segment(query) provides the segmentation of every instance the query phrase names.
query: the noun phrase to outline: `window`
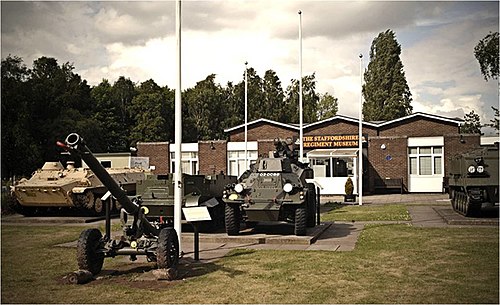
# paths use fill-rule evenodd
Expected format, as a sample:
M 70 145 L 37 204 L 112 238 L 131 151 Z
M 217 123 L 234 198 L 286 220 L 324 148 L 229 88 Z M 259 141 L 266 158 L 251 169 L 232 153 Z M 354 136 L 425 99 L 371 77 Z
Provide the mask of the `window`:
M 238 150 L 236 151 L 228 151 L 228 163 L 229 175 L 233 175 L 238 177 L 246 171 L 250 166 L 250 165 L 255 163 L 257 159 L 258 154 L 256 150 L 247 150 L 248 157 L 248 161 L 247 168 L 245 166 L 245 150 Z
M 439 146 L 426 146 L 424 147 L 409 147 L 409 171 L 410 175 L 419 175 L 423 176 L 438 175 L 442 175 L 443 169 L 443 147 Z
M 181 154 L 182 158 L 181 163 L 181 167 L 182 173 L 191 174 L 191 175 L 198 174 L 199 170 L 198 165 L 198 152 L 182 152 Z M 170 172 L 174 173 L 175 167 L 175 152 L 171 152 L 170 155 L 171 165 Z
M 331 158 L 312 158 L 310 159 L 314 169 L 315 169 L 315 177 L 351 177 L 354 175 L 353 170 L 353 157 L 345 157 L 339 158 L 333 157 Z

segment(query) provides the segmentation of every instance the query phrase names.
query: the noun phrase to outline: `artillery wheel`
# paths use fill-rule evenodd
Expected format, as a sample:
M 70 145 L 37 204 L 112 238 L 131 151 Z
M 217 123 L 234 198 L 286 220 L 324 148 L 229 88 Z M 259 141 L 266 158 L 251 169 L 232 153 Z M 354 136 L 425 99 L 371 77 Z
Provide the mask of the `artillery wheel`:
M 163 228 L 160 232 L 158 237 L 157 260 L 157 264 L 160 269 L 176 268 L 178 264 L 179 258 L 179 250 L 178 237 L 175 229 L 171 228 Z
M 306 208 L 302 207 L 298 207 L 295 211 L 295 226 L 294 230 L 295 235 L 299 236 L 303 236 L 306 235 L 307 216 L 307 212 Z
M 102 235 L 99 230 L 94 228 L 95 229 L 87 229 L 82 232 L 77 243 L 77 260 L 79 268 L 81 269 L 90 271 L 94 275 L 98 274 L 101 270 L 103 265 L 104 257 L 104 253 L 98 251 L 102 248 L 101 241 Z
M 240 230 L 240 224 L 241 214 L 240 210 L 239 205 L 235 204 L 226 204 L 225 209 L 225 223 L 226 233 L 229 235 L 238 235 Z

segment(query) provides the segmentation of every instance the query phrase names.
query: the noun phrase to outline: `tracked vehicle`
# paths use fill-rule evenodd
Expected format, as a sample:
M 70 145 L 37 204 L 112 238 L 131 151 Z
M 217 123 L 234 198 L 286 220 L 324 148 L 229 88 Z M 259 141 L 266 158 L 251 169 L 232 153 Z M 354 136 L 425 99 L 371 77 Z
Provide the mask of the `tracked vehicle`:
M 138 255 L 146 256 L 147 260 L 156 263 L 160 269 L 169 270 L 170 279 L 175 277 L 179 258 L 179 246 L 177 232 L 167 223 L 151 222 L 146 218 L 147 210 L 136 197 L 129 198 L 126 193 L 93 155 L 86 145 L 83 139 L 77 133 L 70 133 L 64 143 L 58 141 L 57 145 L 68 151 L 74 156 L 81 157 L 104 185 L 113 197 L 119 202 L 126 217 L 122 217 L 123 235 L 112 240 L 111 235 L 111 220 L 108 213 L 106 213 L 106 232 L 104 237 L 99 229 L 93 228 L 87 229 L 82 232 L 77 244 L 77 260 L 79 268 L 90 272 L 95 275 L 101 271 L 105 257 L 124 255 L 129 256 L 132 261 L 136 259 Z M 104 196 L 111 199 L 111 196 Z
M 497 143 L 496 147 L 490 147 L 473 151 L 456 156 L 450 160 L 449 173 L 449 189 L 452 206 L 455 211 L 467 217 L 479 215 L 483 206 L 488 205 L 498 205 L 499 201 L 499 152 Z
M 228 176 L 223 174 L 213 175 L 193 175 L 183 174 L 182 179 L 184 194 L 183 203 L 183 207 L 207 206 L 212 220 L 208 221 L 199 222 L 198 226 L 201 231 L 213 231 L 224 226 L 224 215 L 225 211 L 222 199 L 223 190 L 227 184 L 234 184 L 237 180 L 237 176 Z M 174 216 L 174 177 L 172 173 L 167 175 L 147 175 L 145 180 L 137 181 L 137 195 L 142 202 L 142 206 L 148 207 L 149 211 L 147 218 L 151 220 L 172 221 Z
M 227 235 L 237 235 L 240 230 L 240 220 L 252 223 L 260 221 L 280 221 L 294 223 L 294 231 L 296 235 L 305 235 L 307 227 L 314 227 L 317 203 L 316 192 L 314 184 L 305 181 L 313 178 L 313 170 L 305 164 L 298 161 L 298 154 L 294 147 L 288 148 L 292 143 L 291 139 L 285 142 L 275 138 L 274 144 L 276 149 L 269 158 L 259 158 L 256 163 L 251 165 L 250 169 L 241 175 L 237 184 L 228 186 L 223 194 L 223 199 L 226 204 L 225 218 Z
M 82 214 L 93 215 L 102 215 L 104 212 L 102 202 L 100 198 L 106 193 L 107 189 L 94 173 L 90 169 L 84 168 L 75 168 L 73 162 L 69 162 L 65 169 L 60 162 L 46 162 L 42 168 L 34 172 L 30 179 L 22 179 L 10 189 L 17 202 L 15 209 L 20 213 L 28 216 L 37 214 L 41 214 L 56 210 L 67 210 L 71 209 L 76 210 Z M 136 182 L 145 179 L 145 170 L 137 168 L 111 168 L 107 171 L 113 179 L 130 195 L 135 195 L 136 189 Z

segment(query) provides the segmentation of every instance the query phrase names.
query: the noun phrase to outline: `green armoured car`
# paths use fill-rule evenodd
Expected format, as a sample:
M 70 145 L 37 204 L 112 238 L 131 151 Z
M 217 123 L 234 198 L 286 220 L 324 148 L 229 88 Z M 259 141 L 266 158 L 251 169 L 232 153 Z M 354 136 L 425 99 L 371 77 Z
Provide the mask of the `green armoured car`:
M 221 198 L 223 191 L 227 184 L 234 184 L 237 180 L 237 176 L 230 176 L 222 174 L 212 175 L 195 175 L 183 174 L 182 179 L 184 194 L 182 205 L 184 207 L 189 207 L 206 206 L 211 216 L 212 220 L 199 223 L 200 230 L 205 231 L 211 231 L 224 226 L 224 203 Z M 142 201 L 142 206 L 148 208 L 147 218 L 153 221 L 157 221 L 161 223 L 168 223 L 173 222 L 174 212 L 174 174 L 169 174 L 165 175 L 147 175 L 145 179 L 137 182 L 137 196 Z
M 295 224 L 295 235 L 306 235 L 306 228 L 315 226 L 317 202 L 315 187 L 313 183 L 307 183 L 306 179 L 313 179 L 313 170 L 305 164 L 298 161 L 298 154 L 294 149 L 290 150 L 291 141 L 287 142 L 275 139 L 276 149 L 271 158 L 260 158 L 238 179 L 238 183 L 227 187 L 223 194 L 223 199 L 226 204 L 225 219 L 226 231 L 228 235 L 239 235 L 241 220 L 248 222 L 269 221 L 282 221 Z
M 498 141 L 495 147 L 485 148 L 458 155 L 450 160 L 449 173 L 449 191 L 453 209 L 464 216 L 473 216 L 478 215 L 481 210 L 482 206 L 488 206 L 498 205 L 499 201 L 499 158 Z

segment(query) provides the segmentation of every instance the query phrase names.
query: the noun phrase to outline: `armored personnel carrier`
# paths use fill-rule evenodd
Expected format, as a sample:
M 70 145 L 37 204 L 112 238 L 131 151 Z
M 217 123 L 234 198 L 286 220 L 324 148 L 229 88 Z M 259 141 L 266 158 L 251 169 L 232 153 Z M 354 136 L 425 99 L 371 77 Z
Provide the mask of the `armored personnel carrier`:
M 250 169 L 243 173 L 236 184 L 230 185 L 224 190 L 223 199 L 226 204 L 225 211 L 225 219 L 226 231 L 228 235 L 239 235 L 241 219 L 247 222 L 270 221 L 283 221 L 293 223 L 295 235 L 306 235 L 306 227 L 314 227 L 317 201 L 314 184 L 309 183 L 305 180 L 313 178 L 313 170 L 305 164 L 298 161 L 298 154 L 294 147 L 290 150 L 289 145 L 293 145 L 291 139 L 285 142 L 275 138 L 274 143 L 276 149 L 269 158 L 259 158 L 256 163 L 251 165 Z
M 198 224 L 200 231 L 211 231 L 224 226 L 224 203 L 222 199 L 223 190 L 227 184 L 234 184 L 237 180 L 237 176 L 228 176 L 223 174 L 213 175 L 193 175 L 183 174 L 182 179 L 184 194 L 183 203 L 183 207 L 207 206 L 212 220 L 199 222 Z M 143 206 L 148 208 L 149 212 L 146 217 L 153 221 L 158 221 L 162 217 L 162 222 L 167 221 L 172 221 L 174 216 L 174 177 L 172 173 L 167 175 L 147 175 L 145 180 L 137 181 L 137 196 L 141 201 Z
M 498 205 L 499 199 L 499 152 L 497 143 L 496 147 L 492 147 L 481 149 L 458 155 L 450 160 L 449 173 L 449 187 L 452 206 L 455 211 L 467 217 L 471 216 L 475 216 L 479 214 L 483 205 Z
M 42 168 L 34 172 L 30 179 L 22 179 L 10 189 L 17 201 L 15 209 L 20 213 L 28 216 L 38 214 L 42 214 L 52 210 L 69 209 L 76 209 L 85 214 L 95 215 L 99 215 L 103 213 L 103 206 L 101 197 L 106 193 L 107 189 L 90 169 L 84 168 L 75 168 L 73 162 L 69 162 L 65 169 L 60 162 L 46 162 Z M 136 188 L 136 182 L 145 179 L 145 170 L 137 168 L 109 168 L 108 171 L 111 177 L 130 195 L 134 195 Z

